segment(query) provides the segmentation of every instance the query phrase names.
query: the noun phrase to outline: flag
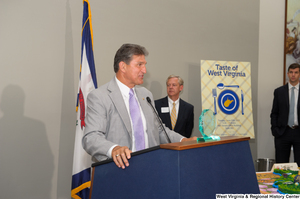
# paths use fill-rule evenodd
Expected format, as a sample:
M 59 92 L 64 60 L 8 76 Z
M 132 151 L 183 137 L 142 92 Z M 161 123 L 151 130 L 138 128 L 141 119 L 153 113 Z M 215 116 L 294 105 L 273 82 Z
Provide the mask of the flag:
M 97 88 L 97 83 L 94 60 L 93 49 L 93 38 L 91 16 L 90 5 L 88 0 L 83 0 L 83 14 L 82 33 L 81 56 L 81 60 L 79 82 L 77 100 L 76 110 L 77 114 L 76 129 L 74 151 L 73 161 L 72 184 L 71 197 L 75 199 L 88 199 L 91 182 L 91 164 L 92 164 L 90 155 L 85 152 L 82 146 L 82 139 L 85 126 L 84 120 L 86 115 L 86 101 L 88 93 L 96 88 Z

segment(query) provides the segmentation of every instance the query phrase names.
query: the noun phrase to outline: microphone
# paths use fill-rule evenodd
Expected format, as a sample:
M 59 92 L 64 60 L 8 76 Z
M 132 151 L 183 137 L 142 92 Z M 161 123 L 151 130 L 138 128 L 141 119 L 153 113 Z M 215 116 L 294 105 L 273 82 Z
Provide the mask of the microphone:
M 160 118 L 156 111 L 151 102 L 151 99 L 148 97 L 146 97 L 148 103 L 149 103 L 153 110 L 157 118 L 157 119 L 162 127 L 169 143 L 171 143 L 171 141 L 167 133 L 166 132 L 166 131 Z

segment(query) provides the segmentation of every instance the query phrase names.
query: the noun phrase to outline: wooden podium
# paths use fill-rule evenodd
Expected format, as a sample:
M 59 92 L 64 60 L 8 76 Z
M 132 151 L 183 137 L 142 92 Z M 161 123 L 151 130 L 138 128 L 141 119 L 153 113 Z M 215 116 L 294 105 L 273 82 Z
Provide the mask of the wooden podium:
M 92 185 L 90 192 L 90 198 L 94 199 L 103 198 L 113 199 L 114 198 L 147 199 L 156 199 L 161 198 L 165 199 L 174 198 L 182 199 L 201 198 L 205 199 L 216 198 L 216 194 L 260 194 L 250 149 L 248 141 L 250 137 L 243 137 L 229 136 L 227 137 L 221 137 L 220 141 L 201 142 L 193 141 L 165 144 L 138 152 L 133 153 L 129 162 L 130 166 L 123 170 L 117 167 L 112 160 L 108 160 L 93 164 Z

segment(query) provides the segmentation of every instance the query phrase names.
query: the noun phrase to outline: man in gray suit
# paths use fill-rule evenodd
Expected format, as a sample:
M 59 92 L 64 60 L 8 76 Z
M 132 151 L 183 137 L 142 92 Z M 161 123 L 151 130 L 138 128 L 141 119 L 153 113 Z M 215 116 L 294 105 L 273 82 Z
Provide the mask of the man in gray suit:
M 143 87 L 135 86 L 143 83 L 144 74 L 146 73 L 146 62 L 145 58 L 148 54 L 147 50 L 141 46 L 133 44 L 123 44 L 116 53 L 114 60 L 114 69 L 116 76 L 109 82 L 90 93 L 87 98 L 87 114 L 85 120 L 85 130 L 82 142 L 84 148 L 92 157 L 95 162 L 104 160 L 111 157 L 117 166 L 124 169 L 129 164 L 128 159 L 130 159 L 132 152 L 155 146 L 164 143 L 168 143 L 168 139 L 164 133 L 163 128 L 159 123 L 152 108 L 146 99 L 149 97 L 153 106 L 153 98 L 152 93 Z M 186 138 L 175 132 L 165 128 L 171 142 L 176 142 L 192 140 L 196 140 L 196 137 L 190 138 Z

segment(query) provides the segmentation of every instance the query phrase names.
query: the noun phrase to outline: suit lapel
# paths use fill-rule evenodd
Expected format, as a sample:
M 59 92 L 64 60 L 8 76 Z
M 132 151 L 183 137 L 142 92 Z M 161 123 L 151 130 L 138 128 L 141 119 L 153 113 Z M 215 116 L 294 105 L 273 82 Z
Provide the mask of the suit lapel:
M 156 117 L 153 113 L 154 110 L 152 109 L 148 103 L 146 98 L 149 97 L 152 101 L 151 103 L 154 109 L 155 109 L 154 106 L 153 96 L 151 94 L 148 90 L 144 88 L 139 86 L 135 86 L 135 89 L 136 95 L 140 105 L 146 121 L 146 131 L 148 136 L 148 140 L 149 146 L 155 146 L 159 144 L 159 137 L 157 137 L 156 131 L 158 130 L 156 124 L 157 126 L 157 121 L 156 123 L 157 118 Z
M 148 103 L 146 98 L 151 96 L 147 96 L 147 93 L 143 92 L 144 89 L 142 89 L 138 86 L 135 86 L 135 92 L 139 103 L 143 113 L 146 121 L 146 130 L 148 137 L 148 142 L 149 146 L 155 144 L 153 145 L 157 145 L 157 143 L 155 140 L 154 134 L 148 132 L 153 132 L 153 124 L 152 122 L 154 118 L 151 119 L 152 114 L 153 110 L 152 109 Z M 153 104 L 152 105 L 153 107 Z
M 298 93 L 298 97 L 297 108 L 297 112 L 298 124 L 300 124 L 299 121 L 299 110 L 300 96 L 300 86 L 299 84 L 299 88 L 298 91 L 299 89 Z
M 288 107 L 288 111 L 289 109 L 289 93 L 288 84 L 286 84 L 284 88 L 285 91 L 284 94 L 285 99 L 287 107 Z
M 177 119 L 174 130 L 178 128 L 181 123 L 182 125 L 182 121 L 180 120 L 183 120 L 185 112 L 185 105 L 180 98 L 179 103 L 179 107 Z
M 147 110 L 147 109 L 149 105 L 147 104 L 148 102 L 146 101 L 146 97 L 148 96 L 144 96 L 138 87 L 135 87 L 136 96 L 137 96 L 139 103 L 145 116 L 146 119 L 146 115 L 148 111 Z
M 116 82 L 115 78 L 113 78 L 113 80 L 109 83 L 108 88 L 108 89 L 110 92 L 110 94 L 109 95 L 117 110 L 130 136 L 132 139 L 132 134 L 131 123 L 128 112 L 126 108 L 125 101 L 124 103 L 123 97 L 119 88 Z
M 165 121 L 165 125 L 171 129 L 172 129 L 171 121 L 170 112 L 173 110 L 169 110 L 169 112 L 167 113 L 161 113 L 161 114 L 164 119 L 161 120 Z M 162 102 L 162 106 L 160 107 L 168 107 L 169 109 L 168 97 L 165 97 Z

